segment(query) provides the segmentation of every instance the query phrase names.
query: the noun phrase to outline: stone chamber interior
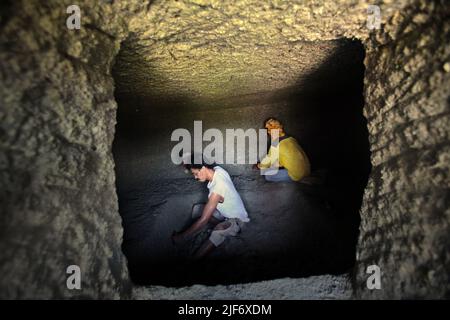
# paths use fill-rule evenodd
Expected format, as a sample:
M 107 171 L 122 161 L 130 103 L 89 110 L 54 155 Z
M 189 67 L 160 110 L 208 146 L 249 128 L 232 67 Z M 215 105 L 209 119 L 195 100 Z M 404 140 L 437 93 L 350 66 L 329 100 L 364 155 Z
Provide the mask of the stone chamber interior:
M 119 52 L 113 71 L 116 76 L 117 123 L 113 148 L 120 213 L 123 220 L 124 232 L 123 250 L 127 258 L 131 278 L 135 283 L 177 286 L 197 284 L 229 284 L 288 277 L 296 277 L 330 273 L 345 273 L 353 267 L 355 260 L 360 207 L 370 168 L 368 133 L 363 108 L 364 49 L 360 42 L 343 39 L 329 42 L 305 42 L 298 45 L 297 53 L 300 57 L 317 53 L 324 58 L 311 74 L 299 74 L 294 86 L 267 93 L 267 88 L 273 87 L 271 73 L 256 92 L 232 92 L 233 96 L 220 99 L 198 102 L 188 96 L 176 98 L 152 96 L 152 91 L 145 97 L 122 93 L 122 69 L 130 67 L 129 52 Z M 207 199 L 207 186 L 196 181 L 171 161 L 171 149 L 177 143 L 171 141 L 171 133 L 178 128 L 186 128 L 194 135 L 193 122 L 201 119 L 204 130 L 217 127 L 225 135 L 225 129 L 260 129 L 268 116 L 275 116 L 284 122 L 288 134 L 296 137 L 309 157 L 312 164 L 313 175 L 300 184 L 266 182 L 251 165 L 225 164 L 248 210 L 251 221 L 237 238 L 229 239 L 204 261 L 193 263 L 187 257 L 209 236 L 206 229 L 184 245 L 175 247 L 169 238 L 173 230 L 178 231 L 192 223 L 191 210 L 195 203 L 204 203 Z M 154 79 L 168 87 L 165 92 L 172 92 L 171 86 L 180 86 L 167 74 L 167 79 Z M 122 50 L 134 50 L 132 40 L 127 40 Z M 245 71 L 237 68 L 235 76 L 251 78 Z
M 0 264 L 0 298 L 5 299 L 340 299 L 441 299 L 450 297 L 450 130 L 450 7 L 445 0 L 380 0 L 373 4 L 380 8 L 379 27 L 371 28 L 376 20 L 364 0 L 337 2 L 333 1 L 181 0 L 76 1 L 81 11 L 81 29 L 67 29 L 69 0 L 21 0 L 0 2 Z M 169 161 L 170 134 L 174 128 L 192 129 L 194 120 L 203 120 L 203 128 L 260 128 L 265 117 L 276 116 L 285 121 L 287 132 L 297 138 L 311 158 L 314 174 L 308 183 L 272 185 L 264 182 L 248 165 L 226 165 L 253 219 L 245 232 L 213 253 L 207 263 L 195 269 L 184 261 L 192 247 L 174 248 L 167 239 L 172 230 L 181 228 L 188 222 L 191 203 L 205 199 L 204 187 Z M 81 290 L 69 290 L 66 269 L 73 264 L 81 268 Z M 369 289 L 367 267 L 375 265 L 381 269 L 381 289 Z

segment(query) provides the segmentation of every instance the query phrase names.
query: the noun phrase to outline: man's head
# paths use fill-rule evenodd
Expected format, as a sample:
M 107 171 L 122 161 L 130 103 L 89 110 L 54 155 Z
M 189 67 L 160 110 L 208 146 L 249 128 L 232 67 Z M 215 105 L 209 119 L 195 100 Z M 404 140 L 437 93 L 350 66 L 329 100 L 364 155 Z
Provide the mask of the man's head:
M 204 182 L 208 180 L 212 177 L 212 172 L 215 165 L 214 163 L 211 164 L 204 161 L 204 158 L 201 163 L 195 163 L 194 159 L 194 155 L 191 155 L 190 159 L 190 163 L 183 163 L 184 167 L 192 173 L 195 179 L 201 182 Z
M 284 135 L 283 125 L 280 120 L 277 119 L 273 117 L 269 117 L 264 123 L 264 126 L 267 130 L 267 132 L 272 138 L 275 130 L 278 130 L 278 136 L 280 137 Z

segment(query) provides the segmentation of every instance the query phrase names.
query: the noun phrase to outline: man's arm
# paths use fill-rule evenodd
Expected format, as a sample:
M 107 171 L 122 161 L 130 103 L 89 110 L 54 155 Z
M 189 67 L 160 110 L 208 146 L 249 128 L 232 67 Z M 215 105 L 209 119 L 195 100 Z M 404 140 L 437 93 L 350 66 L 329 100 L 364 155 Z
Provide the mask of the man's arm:
M 271 154 L 272 148 L 269 148 L 269 150 L 265 157 L 260 161 L 262 162 L 257 163 L 257 167 L 260 169 L 265 169 L 271 167 Z
M 212 216 L 219 202 L 223 200 L 222 196 L 215 193 L 212 193 L 209 198 L 209 199 L 204 208 L 201 217 L 185 231 L 181 233 L 175 235 L 174 237 L 179 238 L 177 239 L 185 238 L 193 234 L 194 234 L 207 224 L 209 220 Z

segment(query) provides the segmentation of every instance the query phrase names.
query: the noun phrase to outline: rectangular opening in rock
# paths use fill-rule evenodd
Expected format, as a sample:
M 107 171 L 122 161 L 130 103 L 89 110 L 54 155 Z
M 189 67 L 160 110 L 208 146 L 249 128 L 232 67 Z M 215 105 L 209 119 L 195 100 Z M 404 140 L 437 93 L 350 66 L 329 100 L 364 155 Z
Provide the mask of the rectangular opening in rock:
M 359 221 L 359 208 L 370 169 L 368 136 L 365 119 L 362 113 L 363 105 L 364 50 L 360 42 L 345 39 L 332 41 L 308 42 L 266 47 L 249 44 L 237 50 L 219 52 L 214 48 L 172 53 L 155 44 L 144 48 L 140 37 L 134 36 L 123 43 L 114 67 L 115 95 L 118 105 L 116 132 L 113 146 L 119 207 L 124 229 L 123 251 L 127 258 L 131 278 L 135 283 L 175 286 L 201 284 L 231 284 L 286 277 L 298 277 L 328 273 L 339 274 L 353 268 Z M 189 257 L 209 235 L 206 229 L 184 246 L 173 246 L 171 232 L 181 230 L 192 222 L 192 209 L 195 204 L 206 202 L 208 195 L 206 184 L 195 181 L 192 175 L 171 161 L 171 151 L 176 143 L 170 140 L 174 129 L 185 128 L 194 134 L 194 121 L 202 121 L 203 131 L 213 127 L 225 134 L 226 129 L 261 129 L 267 117 L 276 117 L 282 121 L 287 134 L 297 139 L 311 162 L 312 174 L 298 183 L 269 183 L 249 164 L 223 164 L 242 198 L 251 220 L 237 236 L 228 239 L 203 260 L 194 262 Z

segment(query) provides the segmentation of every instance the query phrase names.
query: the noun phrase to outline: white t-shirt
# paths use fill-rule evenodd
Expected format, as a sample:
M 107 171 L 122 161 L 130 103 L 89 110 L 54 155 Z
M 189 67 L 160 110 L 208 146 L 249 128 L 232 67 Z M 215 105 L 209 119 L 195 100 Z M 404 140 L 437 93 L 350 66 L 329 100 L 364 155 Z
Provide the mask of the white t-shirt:
M 219 166 L 214 166 L 214 173 L 212 181 L 209 182 L 207 186 L 209 190 L 209 197 L 213 192 L 224 197 L 223 202 L 217 205 L 217 210 L 226 218 L 237 218 L 244 222 L 250 221 L 248 214 L 245 208 L 241 198 L 236 190 L 232 181 L 227 171 Z

